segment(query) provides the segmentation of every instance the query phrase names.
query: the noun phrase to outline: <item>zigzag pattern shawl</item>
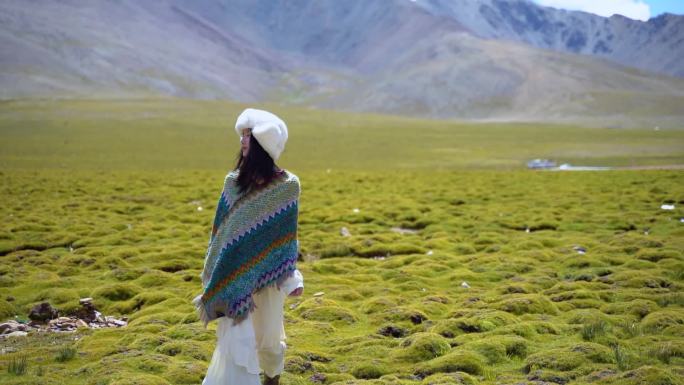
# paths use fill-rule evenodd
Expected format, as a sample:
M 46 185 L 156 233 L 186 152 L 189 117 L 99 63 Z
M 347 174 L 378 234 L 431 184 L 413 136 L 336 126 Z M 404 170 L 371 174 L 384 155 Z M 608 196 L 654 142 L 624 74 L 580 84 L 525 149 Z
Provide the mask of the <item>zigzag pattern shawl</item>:
M 244 194 L 238 194 L 237 177 L 239 171 L 232 171 L 226 176 L 223 190 L 218 202 L 202 273 L 204 293 L 191 300 L 206 328 L 210 321 L 225 316 L 233 319 L 235 325 L 245 319 L 254 308 L 253 294 L 264 288 L 275 284 L 279 288 L 284 281 L 294 273 L 299 246 L 297 235 L 298 205 L 300 186 L 297 176 L 283 169 L 268 185 Z

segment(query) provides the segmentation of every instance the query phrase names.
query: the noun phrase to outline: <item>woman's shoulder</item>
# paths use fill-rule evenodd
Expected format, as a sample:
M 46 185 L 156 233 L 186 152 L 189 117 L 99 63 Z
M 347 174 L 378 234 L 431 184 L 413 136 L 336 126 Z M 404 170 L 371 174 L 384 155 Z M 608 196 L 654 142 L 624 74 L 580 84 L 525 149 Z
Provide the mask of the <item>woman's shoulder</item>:
M 234 199 L 237 194 L 237 179 L 239 174 L 239 170 L 230 170 L 227 174 L 224 180 L 224 194 L 230 199 Z
M 275 171 L 276 179 L 279 183 L 290 186 L 299 190 L 300 188 L 300 184 L 298 176 L 286 169 L 279 169 Z M 237 189 L 237 180 L 239 176 L 239 169 L 235 169 L 237 170 L 232 170 L 226 175 L 224 183 L 224 189 L 229 190 L 233 190 Z
M 280 171 L 284 178 L 284 181 L 289 184 L 296 185 L 298 189 L 300 185 L 300 182 L 298 176 L 290 171 L 285 169 L 281 169 Z
M 301 190 L 299 179 L 295 174 L 285 169 L 281 169 L 279 174 L 281 178 L 281 183 L 285 188 L 285 189 L 298 198 Z
M 280 169 L 276 172 L 279 174 L 285 176 L 287 180 L 294 180 L 298 181 L 299 180 L 297 176 L 297 175 L 286 169 Z
M 237 170 L 230 170 L 226 175 L 223 182 L 236 181 L 239 174 L 239 169 L 235 169 Z
M 279 169 L 275 171 L 275 174 L 279 176 L 284 176 L 288 178 L 286 179 L 297 179 L 298 181 L 298 178 L 295 174 L 290 171 L 286 169 Z M 236 169 L 229 171 L 225 179 L 228 180 L 237 180 L 237 179 L 239 175 L 239 169 Z

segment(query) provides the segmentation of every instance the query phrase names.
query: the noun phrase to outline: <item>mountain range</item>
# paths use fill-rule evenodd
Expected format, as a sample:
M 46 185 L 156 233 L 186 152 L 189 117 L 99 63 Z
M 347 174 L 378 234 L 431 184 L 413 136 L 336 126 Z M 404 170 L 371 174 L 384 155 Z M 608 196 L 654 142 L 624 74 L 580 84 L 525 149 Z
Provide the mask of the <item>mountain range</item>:
M 0 99 L 61 97 L 94 98 L 122 98 L 168 96 L 190 98 L 223 98 L 250 103 L 274 102 L 353 111 L 377 112 L 435 118 L 507 121 L 550 121 L 625 126 L 643 125 L 684 126 L 684 16 L 667 14 L 643 22 L 616 15 L 608 18 L 587 13 L 543 7 L 526 0 L 157 0 L 153 2 L 129 0 L 4 0 L 0 5 Z

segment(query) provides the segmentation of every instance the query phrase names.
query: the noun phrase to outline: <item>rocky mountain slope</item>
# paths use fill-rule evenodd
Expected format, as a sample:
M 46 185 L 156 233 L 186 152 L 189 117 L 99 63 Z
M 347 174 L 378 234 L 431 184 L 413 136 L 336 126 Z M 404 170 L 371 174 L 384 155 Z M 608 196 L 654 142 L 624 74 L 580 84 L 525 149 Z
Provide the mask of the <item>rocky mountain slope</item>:
M 1 99 L 29 97 L 131 97 L 163 95 L 194 98 L 225 98 L 246 102 L 273 101 L 347 110 L 382 112 L 444 118 L 510 120 L 578 121 L 603 120 L 634 124 L 679 124 L 684 114 L 684 79 L 673 75 L 682 75 L 682 16 L 667 15 L 643 23 L 619 17 L 608 18 L 541 7 L 525 0 L 370 0 L 278 2 L 267 0 L 182 0 L 95 2 L 58 1 L 5 1 L 0 4 L 0 85 Z
M 620 64 L 660 73 L 684 77 L 684 15 L 664 14 L 644 22 L 617 15 L 608 18 L 584 12 L 570 11 L 540 6 L 528 0 L 421 0 L 414 3 L 434 15 L 451 18 L 457 21 L 477 36 L 490 39 L 520 41 L 536 47 L 589 55 L 604 58 Z

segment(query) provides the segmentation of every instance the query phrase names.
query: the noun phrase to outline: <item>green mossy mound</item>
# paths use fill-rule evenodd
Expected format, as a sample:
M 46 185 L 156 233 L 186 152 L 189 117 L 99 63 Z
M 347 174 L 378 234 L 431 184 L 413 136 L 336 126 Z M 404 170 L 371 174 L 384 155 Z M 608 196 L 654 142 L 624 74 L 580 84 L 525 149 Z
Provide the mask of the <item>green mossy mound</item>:
M 511 285 L 508 285 L 503 287 L 499 290 L 501 294 L 527 294 L 532 293 L 535 291 L 529 285 L 519 284 L 515 284 Z
M 572 371 L 579 368 L 580 366 L 584 366 L 583 372 L 587 371 L 592 363 L 611 364 L 615 362 L 613 351 L 609 348 L 600 344 L 584 342 L 564 348 L 551 349 L 530 355 L 526 358 L 524 369 L 524 373 L 529 373 L 539 370 L 548 370 L 562 372 Z
M 140 268 L 116 268 L 107 273 L 107 278 L 111 277 L 112 278 L 118 281 L 129 281 L 134 280 L 138 278 L 144 274 L 145 270 Z
M 450 331 L 455 326 L 464 333 L 478 333 L 491 331 L 499 327 L 514 324 L 519 322 L 519 319 L 515 316 L 507 312 L 495 310 L 477 310 L 479 311 L 467 312 L 465 316 L 458 318 L 452 323 L 447 323 L 442 327 L 448 327 L 451 329 L 444 329 Z M 451 316 L 456 316 L 460 313 L 456 313 Z
M 509 358 L 514 357 L 525 358 L 528 350 L 528 343 L 524 338 L 517 336 L 498 336 L 492 335 L 479 340 L 466 343 L 456 349 L 460 350 L 473 351 L 478 353 L 487 359 L 487 364 L 494 364 L 499 363 Z
M 377 314 L 371 315 L 371 317 L 374 321 L 379 323 L 390 322 L 410 322 L 414 324 L 421 324 L 423 321 L 428 320 L 428 316 L 423 312 L 412 307 L 408 307 L 400 306 L 383 311 Z
M 165 261 L 159 264 L 154 266 L 154 268 L 165 272 L 172 273 L 177 273 L 175 272 L 186 270 L 190 268 L 190 264 L 186 261 L 182 260 L 176 260 L 171 260 Z
M 97 288 L 91 293 L 91 297 L 96 301 L 100 298 L 104 298 L 111 301 L 121 301 L 130 299 L 141 291 L 141 289 L 135 285 L 127 283 L 118 283 L 102 286 Z
M 384 375 L 390 373 L 390 371 L 386 364 L 378 362 L 372 363 L 363 363 L 358 365 L 353 368 L 351 372 L 354 377 L 358 379 L 375 379 L 379 378 Z
M 493 331 L 492 334 L 497 335 L 516 335 L 528 339 L 532 338 L 537 335 L 537 331 L 535 327 L 532 323 L 528 322 L 520 322 L 522 323 L 500 327 Z
M 346 339 L 340 342 L 337 347 L 334 347 L 331 351 L 337 354 L 343 354 L 348 356 L 352 353 L 357 354 L 359 359 L 362 357 L 367 361 L 370 359 L 383 360 L 390 356 L 392 351 L 398 347 L 398 340 L 388 340 L 382 337 L 375 335 L 371 335 L 356 341 L 356 339 Z M 358 359 L 354 362 L 360 362 Z
M 190 339 L 198 341 L 212 341 L 216 339 L 216 336 L 214 331 L 207 329 L 206 331 L 201 325 L 197 324 L 180 324 L 172 327 L 165 331 L 165 336 L 175 340 L 186 340 Z
M 5 320 L 8 319 L 13 318 L 16 313 L 16 307 L 14 304 L 3 299 L 0 299 L 0 322 Z
M 600 298 L 598 293 L 594 291 L 579 289 L 581 290 L 577 290 L 567 291 L 551 295 L 550 296 L 551 301 L 556 302 L 560 302 L 582 300 L 595 300 L 596 303 L 600 304 Z
M 357 316 L 351 311 L 342 307 L 335 301 L 319 297 L 315 297 L 306 300 L 297 306 L 296 313 L 302 318 L 309 321 L 353 323 L 358 320 Z
M 468 255 L 475 254 L 477 251 L 473 245 L 472 244 L 464 243 L 459 243 L 455 245 L 454 246 L 452 250 L 458 255 Z
M 664 259 L 682 260 L 684 258 L 681 251 L 673 249 L 664 248 L 662 249 L 642 249 L 637 252 L 636 258 L 653 262 L 658 262 Z
M 641 261 L 642 263 L 638 266 L 624 266 L 629 269 L 629 270 L 612 274 L 611 278 L 615 284 L 621 287 L 628 288 L 662 289 L 672 288 L 673 284 L 670 280 L 664 278 L 662 275 L 650 273 L 649 272 L 654 270 L 655 266 L 649 262 Z M 635 265 L 637 264 L 634 260 L 630 265 Z
M 464 372 L 473 375 L 482 375 L 485 365 L 485 359 L 477 353 L 464 351 L 455 351 L 418 365 L 415 370 L 416 375 L 421 376 L 428 376 L 437 373 Z
M 75 289 L 55 287 L 56 288 L 45 289 L 38 293 L 34 299 L 34 302 L 48 301 L 51 305 L 56 306 L 67 304 L 74 305 L 78 305 L 80 297 L 78 291 Z
M 665 364 L 670 364 L 673 359 L 678 358 L 684 358 L 684 339 L 679 339 L 677 340 L 661 341 L 656 343 L 651 347 L 650 351 L 650 355 L 655 357 Z
M 439 373 L 431 375 L 425 378 L 421 383 L 421 385 L 477 385 L 478 381 L 473 377 L 467 373 L 463 372 L 454 372 L 452 373 Z
M 351 256 L 354 253 L 348 244 L 339 242 L 331 242 L 322 246 L 318 251 L 318 255 L 322 258 L 328 258 Z
M 350 374 L 346 373 L 322 373 L 326 378 L 325 383 L 326 385 L 330 384 L 331 385 L 345 385 L 349 384 L 358 383 L 354 376 Z
M 110 269 L 123 268 L 130 267 L 130 264 L 121 258 L 117 256 L 104 256 L 105 251 L 98 251 L 92 252 L 87 254 L 94 257 L 98 257 L 96 262 L 92 266 L 93 269 L 98 268 L 102 270 Z
M 497 304 L 494 305 L 497 309 L 518 315 L 527 314 L 545 314 L 554 315 L 558 314 L 558 310 L 554 303 L 550 301 L 545 297 L 537 294 L 529 294 L 525 295 L 514 295 L 501 301 Z
M 620 385 L 680 385 L 684 384 L 681 376 L 676 375 L 665 369 L 653 366 L 643 366 L 639 368 L 625 372 L 618 377 L 614 377 L 601 384 Z
M 174 384 L 191 385 L 200 384 L 206 375 L 207 369 L 207 365 L 196 362 L 188 362 L 184 361 L 175 364 L 165 371 L 163 375 L 164 377 Z M 206 362 L 206 359 L 202 360 Z
M 437 302 L 428 300 L 424 300 L 419 306 L 421 311 L 425 313 L 428 319 L 435 319 L 442 318 L 448 312 L 451 307 L 447 305 Z
M 441 320 L 436 322 L 434 326 L 432 327 L 431 332 L 435 333 L 447 338 L 452 338 L 465 332 L 460 327 L 463 323 L 463 321 L 456 319 L 447 319 L 445 320 Z
M 476 341 L 468 343 L 458 347 L 457 350 L 472 351 L 476 352 L 486 359 L 486 364 L 491 365 L 504 361 L 506 357 L 506 348 L 501 342 L 489 340 L 491 341 Z
M 580 352 L 573 352 L 566 349 L 550 349 L 545 351 L 528 356 L 523 371 L 527 373 L 541 369 L 548 369 L 560 371 L 570 371 L 584 364 L 586 361 Z
M 180 341 L 168 340 L 167 337 L 159 340 L 164 342 L 155 349 L 156 352 L 169 356 L 184 356 L 202 361 L 208 361 L 212 356 L 206 350 L 204 346 L 198 343 L 191 341 Z
M 410 382 L 404 381 L 397 381 L 396 377 L 392 375 L 387 375 L 389 376 L 384 376 L 379 379 L 368 380 L 356 379 L 349 380 L 340 382 L 335 382 L 330 384 L 339 385 L 404 385 L 410 384 Z M 302 385 L 309 385 L 305 382 L 301 383 L 296 381 L 295 384 Z M 387 377 L 387 380 L 384 378 Z
M 443 355 L 449 352 L 451 347 L 448 341 L 441 335 L 433 333 L 415 333 L 404 340 L 400 346 L 404 348 L 396 354 L 396 357 L 402 360 L 410 362 L 417 362 L 426 361 Z
M 152 333 L 138 333 L 135 337 L 131 337 L 132 341 L 128 346 L 131 349 L 147 350 L 148 349 L 156 349 L 161 346 L 172 341 L 168 337 L 161 335 L 156 335 Z
M 587 342 L 583 342 L 574 345 L 568 349 L 572 352 L 578 352 L 582 354 L 585 358 L 592 362 L 597 363 L 615 363 L 614 352 L 609 348 L 603 345 L 595 343 Z
M 162 325 L 166 327 L 183 323 L 185 321 L 196 322 L 198 318 L 188 318 L 188 314 L 184 312 L 167 311 L 165 312 L 151 312 L 146 315 L 140 315 L 137 313 L 130 317 L 129 325 L 141 326 L 146 324 L 157 325 Z
M 640 319 L 659 309 L 658 304 L 650 300 L 640 299 L 636 299 L 631 301 L 607 304 L 601 307 L 601 309 L 604 313 L 611 314 L 632 314 Z
M 340 289 L 331 294 L 330 296 L 335 299 L 345 301 L 357 301 L 362 299 L 363 297 L 358 291 L 349 289 Z
M 607 323 L 611 323 L 611 316 L 605 314 L 598 310 L 594 309 L 579 309 L 575 310 L 569 311 L 562 316 L 566 319 L 568 324 L 585 324 L 594 322 L 603 321 Z
M 296 356 L 287 359 L 285 363 L 285 370 L 289 373 L 297 374 L 301 374 L 312 370 L 313 368 L 311 361 L 307 360 L 302 357 Z
M 156 288 L 166 286 L 173 286 L 172 280 L 173 282 L 174 276 L 170 273 L 169 273 L 154 269 L 147 269 L 144 274 L 143 274 L 133 282 L 141 287 L 146 288 Z
M 564 384 L 568 383 L 578 376 L 573 372 L 566 372 L 544 369 L 538 369 L 533 371 L 528 374 L 527 379 L 533 384 Z
M 351 251 L 354 254 L 360 257 L 384 257 L 398 255 L 425 254 L 427 250 L 423 247 L 419 246 L 415 244 L 398 242 L 396 243 L 374 243 L 373 245 L 366 247 L 353 247 Z
M 304 319 L 313 321 L 328 322 L 333 322 L 354 323 L 358 320 L 355 314 L 351 311 L 340 306 L 324 306 L 313 307 L 299 312 L 300 316 Z
M 167 371 L 171 363 L 171 358 L 167 356 L 162 354 L 152 353 L 147 353 L 147 354 L 140 356 L 131 362 L 135 368 L 145 372 L 151 373 L 162 374 Z
M 367 314 L 377 313 L 391 309 L 397 307 L 397 302 L 392 299 L 382 296 L 384 297 L 376 297 L 364 302 L 360 307 L 359 310 Z
M 169 381 L 160 376 L 144 374 L 130 373 L 121 373 L 117 376 L 120 378 L 108 383 L 108 385 L 169 385 L 173 383 Z
M 681 309 L 667 309 L 665 310 L 660 310 L 649 314 L 641 320 L 641 326 L 645 331 L 654 332 L 662 331 L 669 327 L 683 325 L 684 323 L 684 311 Z
M 109 307 L 110 311 L 117 312 L 121 314 L 131 314 L 149 306 L 162 302 L 170 298 L 176 298 L 170 291 L 143 291 L 127 301 L 120 301 L 110 306 Z

